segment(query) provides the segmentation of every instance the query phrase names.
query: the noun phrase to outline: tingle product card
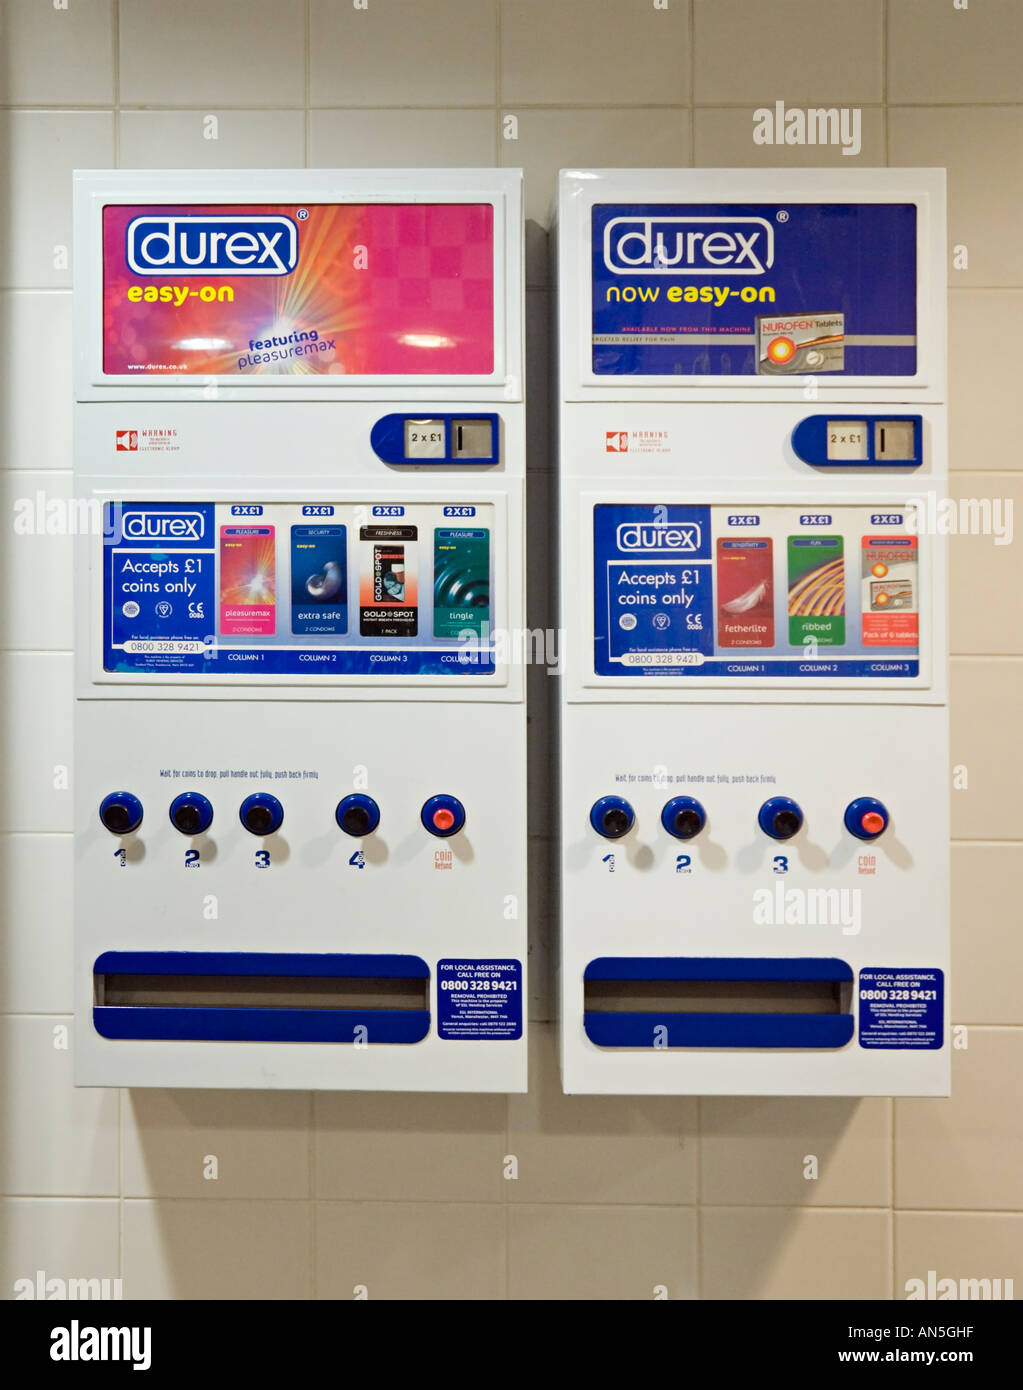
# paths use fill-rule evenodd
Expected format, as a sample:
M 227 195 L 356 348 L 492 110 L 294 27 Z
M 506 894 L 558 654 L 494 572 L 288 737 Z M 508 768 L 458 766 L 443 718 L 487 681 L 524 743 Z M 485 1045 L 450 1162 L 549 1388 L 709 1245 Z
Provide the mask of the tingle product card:
M 378 525 L 361 527 L 360 606 L 360 632 L 362 636 L 415 637 L 418 629 L 417 582 L 415 570 L 418 527 L 405 525 Z
M 771 538 L 718 539 L 716 560 L 717 592 L 717 644 L 723 648 L 771 648 L 774 643 L 774 619 L 773 548 Z
M 319 634 L 342 635 L 347 632 L 347 551 L 345 526 L 292 525 L 291 530 L 291 627 L 294 634 Z
M 490 532 L 486 529 L 437 528 L 434 533 L 434 566 L 433 635 L 440 638 L 453 638 L 483 635 L 490 618 Z
M 812 642 L 827 646 L 842 645 L 845 641 L 845 580 L 842 536 L 833 535 L 800 535 L 788 537 L 788 594 L 789 640 L 792 645 L 807 645 Z
M 220 531 L 220 632 L 224 635 L 273 635 L 275 631 L 276 591 L 275 556 L 275 534 L 273 526 L 221 526 Z

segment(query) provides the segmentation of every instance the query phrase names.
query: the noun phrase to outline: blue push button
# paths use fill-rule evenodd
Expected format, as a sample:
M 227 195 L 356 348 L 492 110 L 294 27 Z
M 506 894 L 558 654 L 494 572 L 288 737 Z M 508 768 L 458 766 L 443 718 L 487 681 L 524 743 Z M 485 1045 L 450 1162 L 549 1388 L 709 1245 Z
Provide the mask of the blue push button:
M 601 836 L 608 839 L 618 839 L 627 834 L 632 828 L 635 822 L 635 812 L 630 803 L 622 797 L 611 795 L 598 799 L 592 807 L 589 816 L 591 827 Z
M 688 796 L 680 796 L 671 799 L 663 808 L 661 818 L 662 825 L 667 832 L 676 838 L 684 840 L 692 839 L 702 831 L 706 823 L 706 813 L 701 803 L 695 798 Z
M 131 793 L 121 791 L 109 794 L 100 804 L 99 813 L 102 824 L 113 834 L 124 835 L 131 833 L 141 825 L 143 818 L 143 809 L 141 801 Z
M 355 837 L 360 837 L 373 833 L 379 824 L 380 818 L 379 806 L 374 799 L 365 794 L 357 793 L 345 797 L 338 803 L 335 814 L 338 827 L 349 835 Z
M 844 816 L 845 827 L 853 836 L 866 841 L 875 840 L 886 831 L 890 822 L 889 812 L 882 802 L 872 797 L 861 797 L 852 801 L 846 809 Z
M 283 808 L 279 800 L 269 793 L 255 793 L 244 799 L 240 808 L 240 820 L 244 827 L 254 835 L 265 836 L 275 833 L 280 827 L 284 818 Z
M 758 816 L 758 824 L 764 833 L 777 840 L 787 840 L 797 834 L 803 824 L 804 818 L 802 810 L 796 802 L 789 797 L 779 796 L 767 800 L 760 809 Z
M 446 839 L 456 834 L 465 826 L 466 814 L 463 804 L 455 797 L 445 794 L 438 794 L 428 799 L 423 806 L 421 812 L 421 820 L 424 827 L 432 834 Z
M 188 792 L 180 795 L 173 800 L 169 809 L 170 820 L 177 830 L 184 835 L 194 836 L 204 833 L 213 822 L 213 807 L 206 797 L 196 792 Z

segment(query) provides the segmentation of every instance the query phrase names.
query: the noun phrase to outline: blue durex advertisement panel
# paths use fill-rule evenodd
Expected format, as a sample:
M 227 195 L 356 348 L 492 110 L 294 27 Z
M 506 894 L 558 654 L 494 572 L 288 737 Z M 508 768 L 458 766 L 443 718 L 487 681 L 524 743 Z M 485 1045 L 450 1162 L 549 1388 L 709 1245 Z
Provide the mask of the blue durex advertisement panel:
M 489 505 L 388 504 L 363 508 L 348 504 L 166 502 L 149 500 L 106 503 L 103 524 L 103 669 L 112 674 L 251 676 L 255 675 L 488 676 L 497 670 L 490 620 L 492 579 L 489 541 L 493 528 Z M 352 534 L 394 532 L 396 519 L 411 539 L 391 548 L 390 578 L 400 591 L 402 613 L 412 615 L 403 632 L 361 631 L 349 619 L 349 594 L 371 595 L 380 544 L 349 545 Z M 438 605 L 434 602 L 436 557 L 449 555 L 452 535 L 479 537 L 472 576 L 476 591 L 467 598 L 450 574 Z M 487 520 L 487 526 L 463 533 L 451 529 L 451 515 Z M 358 527 L 362 511 L 381 520 L 380 526 Z M 466 601 L 452 609 L 451 597 Z M 397 605 L 378 604 L 384 613 Z
M 915 204 L 671 204 L 599 204 L 592 209 L 593 373 L 602 376 L 776 376 L 820 374 L 860 377 L 912 377 L 917 371 L 917 210 Z

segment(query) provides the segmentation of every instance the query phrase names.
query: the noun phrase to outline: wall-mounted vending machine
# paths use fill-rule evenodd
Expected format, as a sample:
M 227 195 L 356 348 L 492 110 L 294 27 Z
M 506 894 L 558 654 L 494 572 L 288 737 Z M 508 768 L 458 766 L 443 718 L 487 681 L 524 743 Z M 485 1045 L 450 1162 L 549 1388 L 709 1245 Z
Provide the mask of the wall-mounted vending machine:
M 730 1094 L 943 1095 L 948 1088 L 948 837 L 945 554 L 927 499 L 946 490 L 944 171 L 566 171 L 559 194 L 561 600 L 568 655 L 562 702 L 562 930 L 560 968 L 563 1084 L 568 1092 Z
M 93 513 L 77 559 L 76 900 L 77 1082 L 90 1085 L 512 1092 L 525 1089 L 525 713 L 522 675 L 500 634 L 523 626 L 523 423 L 521 175 L 518 171 L 85 172 L 75 175 L 75 487 Z

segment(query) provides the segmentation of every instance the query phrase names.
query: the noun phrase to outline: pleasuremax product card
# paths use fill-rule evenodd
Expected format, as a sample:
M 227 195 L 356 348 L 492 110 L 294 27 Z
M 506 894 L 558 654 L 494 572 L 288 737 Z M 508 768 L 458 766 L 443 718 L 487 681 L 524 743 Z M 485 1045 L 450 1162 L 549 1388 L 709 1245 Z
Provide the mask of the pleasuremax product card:
M 222 526 L 220 530 L 220 632 L 224 635 L 269 635 L 275 632 L 276 594 L 275 530 L 273 526 Z
M 399 637 L 415 637 L 418 630 L 417 580 L 416 571 L 418 527 L 409 525 L 372 525 L 360 527 L 360 634 L 364 636 Z
M 343 634 L 347 632 L 347 556 L 346 527 L 342 525 L 302 525 L 291 526 L 291 631 L 296 634 Z
M 403 203 L 325 204 L 108 205 L 103 211 L 103 372 L 112 376 L 210 375 L 241 378 L 263 375 L 326 376 L 488 376 L 494 371 L 494 209 L 490 203 Z
M 434 532 L 433 632 L 436 637 L 451 638 L 483 635 L 490 622 L 490 532 L 482 528 L 437 528 Z

